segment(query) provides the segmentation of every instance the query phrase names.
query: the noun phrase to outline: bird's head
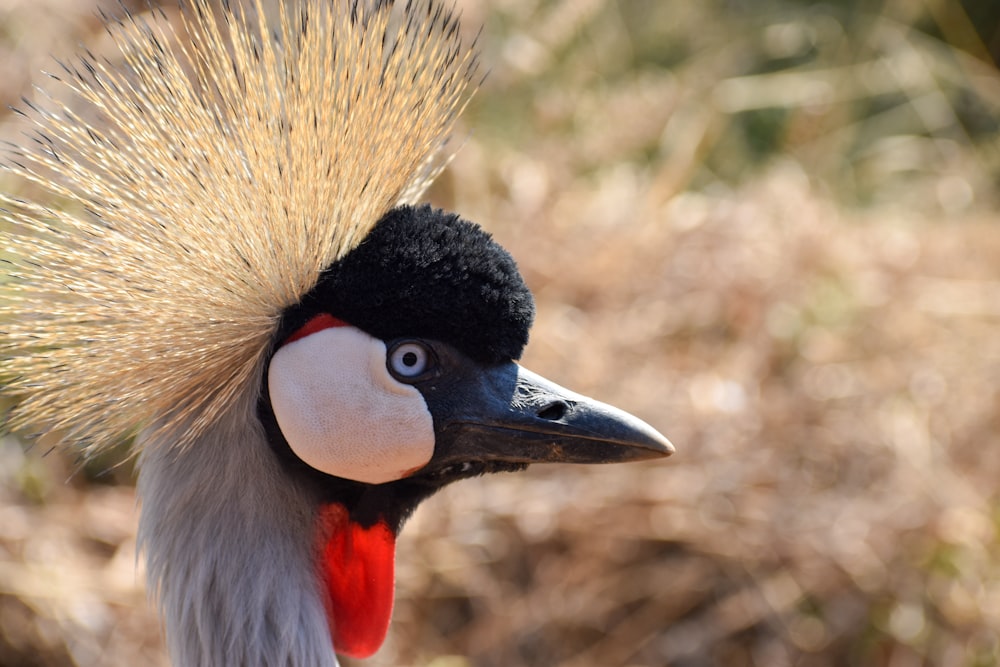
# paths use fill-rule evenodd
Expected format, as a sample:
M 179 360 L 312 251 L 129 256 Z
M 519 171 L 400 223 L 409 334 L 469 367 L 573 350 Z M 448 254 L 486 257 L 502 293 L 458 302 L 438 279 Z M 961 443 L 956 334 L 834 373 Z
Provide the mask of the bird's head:
M 182 2 L 176 26 L 164 12 L 107 20 L 107 30 L 121 51 L 120 63 L 86 57 L 64 63 L 51 78 L 67 85 L 75 105 L 43 109 L 26 100 L 32 140 L 0 152 L 0 168 L 65 204 L 61 208 L 0 193 L 4 260 L 11 268 L 0 286 L 0 371 L 11 429 L 53 431 L 85 451 L 98 451 L 133 435 L 140 462 L 140 543 L 164 614 L 167 639 L 178 664 L 331 664 L 325 620 L 338 652 L 367 656 L 382 644 L 392 607 L 395 536 L 419 502 L 449 482 L 489 472 L 517 470 L 536 462 L 603 463 L 669 455 L 668 441 L 635 417 L 566 390 L 518 366 L 533 317 L 533 301 L 511 257 L 476 225 L 440 211 L 410 206 L 451 156 L 450 133 L 478 80 L 476 50 L 464 41 L 457 19 L 433 0 L 352 2 L 267 2 Z M 318 573 L 327 619 L 321 613 L 312 564 Z M 279 566 L 294 583 L 271 582 Z M 211 620 L 227 615 L 223 631 Z
M 285 313 L 268 367 L 258 412 L 276 455 L 289 472 L 313 489 L 319 500 L 317 532 L 334 642 L 338 652 L 364 657 L 380 647 L 392 607 L 392 570 L 395 536 L 419 502 L 450 482 L 487 473 L 520 470 L 536 462 L 604 463 L 661 457 L 673 452 L 670 443 L 653 428 L 625 412 L 564 389 L 518 365 L 534 315 L 533 299 L 511 256 L 477 225 L 426 206 L 396 208 L 384 217 L 358 247 L 326 269 L 313 290 Z

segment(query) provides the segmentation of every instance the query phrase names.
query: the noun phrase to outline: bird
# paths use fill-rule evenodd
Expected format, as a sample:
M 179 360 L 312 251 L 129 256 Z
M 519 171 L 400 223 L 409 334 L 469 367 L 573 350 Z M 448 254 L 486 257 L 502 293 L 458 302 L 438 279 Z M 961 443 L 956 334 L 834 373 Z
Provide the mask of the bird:
M 335 666 L 338 656 L 371 657 L 385 640 L 392 615 L 396 537 L 419 503 L 452 482 L 549 462 L 601 463 L 658 459 L 674 451 L 666 437 L 633 415 L 564 388 L 519 365 L 535 313 L 532 295 L 510 254 L 480 225 L 419 200 L 455 152 L 455 122 L 481 81 L 477 39 L 467 39 L 454 12 L 432 0 L 293 0 L 269 8 L 261 1 L 183 0 L 176 9 L 101 16 L 120 55 L 111 59 L 88 52 L 57 63 L 36 96 L 16 108 L 27 128 L 21 141 L 3 146 L 0 172 L 21 183 L 23 195 L 1 194 L 0 378 L 7 407 L 4 427 L 13 433 L 46 433 L 85 458 L 127 441 L 137 461 L 138 539 L 172 664 L 185 666 Z

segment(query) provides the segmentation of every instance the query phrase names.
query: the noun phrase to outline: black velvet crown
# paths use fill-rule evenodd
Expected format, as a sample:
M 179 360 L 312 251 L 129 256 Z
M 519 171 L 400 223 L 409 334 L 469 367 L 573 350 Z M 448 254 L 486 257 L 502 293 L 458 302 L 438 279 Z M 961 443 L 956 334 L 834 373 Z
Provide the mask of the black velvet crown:
M 386 342 L 399 337 L 419 337 L 446 342 L 478 362 L 496 363 L 519 358 L 526 343 L 534 314 L 533 298 L 510 255 L 477 225 L 452 214 L 425 205 L 420 207 L 403 206 L 386 213 L 360 245 L 323 271 L 317 284 L 300 302 L 284 314 L 278 338 L 279 343 L 318 313 L 328 313 Z

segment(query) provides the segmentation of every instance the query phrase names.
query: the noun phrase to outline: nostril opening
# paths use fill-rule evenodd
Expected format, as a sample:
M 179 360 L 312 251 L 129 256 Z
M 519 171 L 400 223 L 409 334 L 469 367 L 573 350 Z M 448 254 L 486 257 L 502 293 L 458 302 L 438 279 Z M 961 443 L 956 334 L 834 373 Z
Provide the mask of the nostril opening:
M 546 406 L 537 413 L 537 416 L 542 419 L 553 421 L 558 420 L 565 416 L 569 406 L 564 401 L 557 401 Z

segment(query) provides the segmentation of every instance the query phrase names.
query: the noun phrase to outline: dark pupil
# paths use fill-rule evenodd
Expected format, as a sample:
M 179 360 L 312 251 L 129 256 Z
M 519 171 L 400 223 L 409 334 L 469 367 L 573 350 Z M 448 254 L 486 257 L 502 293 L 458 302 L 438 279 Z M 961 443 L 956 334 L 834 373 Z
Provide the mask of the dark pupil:
M 418 357 L 416 353 L 412 352 L 405 352 L 402 359 L 404 365 L 408 367 L 412 367 L 416 365 L 418 361 Z

